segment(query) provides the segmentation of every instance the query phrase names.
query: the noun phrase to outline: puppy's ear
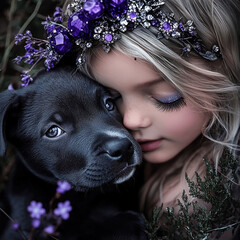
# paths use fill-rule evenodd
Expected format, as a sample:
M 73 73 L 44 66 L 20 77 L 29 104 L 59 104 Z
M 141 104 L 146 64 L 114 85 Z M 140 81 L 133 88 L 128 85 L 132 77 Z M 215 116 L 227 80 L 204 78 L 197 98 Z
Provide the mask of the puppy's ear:
M 5 126 L 4 128 L 5 123 L 6 115 L 11 106 L 17 101 L 17 96 L 16 91 L 12 90 L 5 90 L 4 92 L 0 93 L 0 157 L 4 156 L 6 151 L 6 147 L 5 130 Z

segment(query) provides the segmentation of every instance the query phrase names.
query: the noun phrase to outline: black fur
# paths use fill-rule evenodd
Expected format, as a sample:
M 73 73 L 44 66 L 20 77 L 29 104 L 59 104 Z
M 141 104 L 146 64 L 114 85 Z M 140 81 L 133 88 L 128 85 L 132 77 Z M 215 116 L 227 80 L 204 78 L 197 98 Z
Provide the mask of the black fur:
M 138 145 L 127 131 L 122 127 L 121 118 L 110 96 L 103 87 L 79 73 L 73 73 L 73 68 L 67 67 L 43 73 L 36 78 L 35 82 L 27 87 L 14 91 L 7 90 L 0 94 L 0 157 L 5 155 L 7 141 L 13 145 L 17 152 L 18 157 L 15 164 L 15 168 L 7 190 L 9 209 L 11 217 L 19 222 L 26 236 L 31 230 L 31 221 L 27 208 L 31 200 L 42 201 L 46 209 L 55 192 L 57 180 L 67 180 L 72 186 L 72 190 L 65 194 L 63 198 L 70 200 L 73 207 L 69 220 L 64 221 L 59 230 L 61 234 L 58 239 L 70 240 L 74 239 L 90 240 L 125 239 L 136 240 L 146 239 L 143 220 L 140 214 L 130 211 L 130 206 L 132 189 L 127 187 L 128 195 L 123 196 L 119 188 L 126 183 L 114 186 L 123 182 L 131 183 L 130 178 L 141 161 L 141 152 Z M 20 235 L 12 229 L 10 220 L 0 239 L 5 240 L 22 239 Z M 59 137 L 53 138 L 46 137 L 46 132 L 53 126 L 59 126 L 64 132 Z M 34 239 L 41 239 L 40 235 Z

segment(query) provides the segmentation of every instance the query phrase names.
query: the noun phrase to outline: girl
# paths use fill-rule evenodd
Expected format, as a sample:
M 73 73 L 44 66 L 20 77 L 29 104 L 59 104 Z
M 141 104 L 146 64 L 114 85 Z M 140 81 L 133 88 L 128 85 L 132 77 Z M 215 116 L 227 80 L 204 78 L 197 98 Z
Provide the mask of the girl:
M 141 17 L 141 21 L 145 22 L 131 31 L 126 30 L 121 33 L 121 39 L 117 39 L 109 48 L 108 44 L 102 48 L 103 41 L 96 46 L 87 48 L 83 50 L 86 61 L 80 64 L 80 69 L 108 88 L 123 118 L 123 124 L 132 134 L 143 150 L 143 157 L 146 162 L 145 169 L 145 182 L 140 197 L 141 208 L 149 216 L 155 206 L 172 207 L 177 208 L 177 199 L 181 198 L 183 190 L 189 191 L 185 178 L 185 173 L 193 180 L 196 170 L 200 176 L 205 176 L 207 170 L 202 157 L 206 157 L 214 164 L 216 170 L 224 148 L 228 148 L 235 157 L 237 156 L 240 120 L 239 78 L 240 74 L 239 34 L 238 19 L 240 6 L 238 0 L 167 0 L 164 4 L 159 1 L 163 14 L 174 14 L 174 20 L 171 19 L 165 22 L 153 22 L 155 18 L 154 13 L 148 19 L 152 20 L 150 27 Z M 190 27 L 196 27 L 198 47 L 190 39 L 187 45 L 180 37 L 168 35 L 167 27 L 174 24 L 176 19 L 182 21 L 178 23 L 178 29 L 184 21 Z M 125 1 L 110 1 L 113 7 Z M 154 3 L 141 1 L 147 6 L 153 7 Z M 145 7 L 139 14 L 149 14 Z M 90 1 L 90 9 L 97 1 Z M 184 46 L 188 56 L 182 53 Z M 159 36 L 159 29 L 162 30 L 163 36 Z M 128 15 L 130 10 L 135 9 L 128 6 Z M 213 45 L 213 51 L 209 50 Z M 68 15 L 69 7 L 66 11 Z M 130 26 L 129 21 L 126 26 Z M 207 50 L 202 50 L 205 46 Z
M 145 162 L 145 182 L 140 195 L 140 201 L 141 209 L 146 215 L 150 216 L 155 206 L 172 207 L 178 209 L 178 202 L 184 189 L 192 202 L 185 176 L 185 172 L 191 180 L 195 179 L 195 171 L 202 177 L 206 176 L 207 171 L 203 158 L 207 158 L 215 167 L 217 173 L 221 157 L 225 148 L 229 150 L 234 157 L 238 157 L 239 151 L 240 101 L 239 94 L 240 58 L 239 49 L 240 33 L 238 25 L 240 10 L 239 0 L 168 0 L 164 2 L 160 0 L 73 0 L 66 2 L 64 9 L 64 28 L 48 20 L 45 22 L 51 51 L 47 48 L 48 58 L 45 64 L 49 69 L 63 56 L 72 49 L 73 44 L 79 52 L 78 63 L 79 69 L 108 88 L 112 95 L 112 99 L 122 115 L 124 125 L 132 134 L 142 149 Z

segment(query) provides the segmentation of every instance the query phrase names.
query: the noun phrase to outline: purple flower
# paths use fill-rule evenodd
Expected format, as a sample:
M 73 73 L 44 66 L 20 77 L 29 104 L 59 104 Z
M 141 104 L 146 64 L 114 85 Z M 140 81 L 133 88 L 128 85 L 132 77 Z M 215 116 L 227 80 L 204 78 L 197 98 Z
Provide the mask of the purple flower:
M 19 229 L 19 223 L 18 222 L 15 222 L 12 224 L 12 228 L 15 230 Z
M 32 44 L 30 42 L 28 45 L 27 43 L 24 47 L 26 51 L 31 51 L 32 48 Z
M 39 227 L 41 223 L 40 219 L 33 219 L 32 221 L 32 225 L 34 228 L 38 228 Z
M 53 61 L 50 59 L 46 59 L 44 62 L 45 68 L 46 66 L 46 71 L 48 71 L 53 68 L 55 67 L 54 61 Z
M 60 15 L 62 14 L 62 9 L 60 7 L 56 7 L 55 10 L 54 15 L 53 13 L 53 17 L 57 17 L 55 16 Z
M 15 43 L 16 45 L 20 43 L 24 40 L 25 40 L 29 43 L 32 38 L 32 34 L 28 29 L 25 34 L 17 34 L 15 37 Z
M 59 181 L 57 182 L 58 186 L 56 190 L 57 192 L 62 194 L 65 193 L 65 192 L 70 190 L 71 189 L 71 185 L 66 181 Z
M 24 62 L 30 65 L 33 65 L 35 63 L 34 59 L 33 59 L 29 57 L 30 58 L 25 59 L 25 61 Z
M 44 27 L 47 32 L 47 34 L 51 34 L 53 32 L 56 27 L 55 25 L 51 24 L 46 24 Z
M 42 57 L 45 58 L 44 64 L 46 68 L 47 72 L 48 71 L 53 68 L 55 67 L 62 57 L 63 56 L 59 55 L 54 51 L 48 52 L 47 50 L 43 52 Z
M 21 77 L 22 77 L 21 82 L 22 80 L 22 86 L 24 87 L 28 86 L 31 81 L 33 81 L 33 79 L 29 76 L 31 75 L 26 74 L 22 74 Z
M 9 83 L 8 90 L 14 90 L 13 86 L 14 85 L 10 84 Z
M 45 214 L 46 210 L 42 207 L 42 203 L 41 202 L 31 201 L 31 202 L 27 209 L 30 214 L 31 218 L 33 218 L 40 219 L 43 214 Z
M 44 228 L 44 230 L 45 232 L 49 234 L 53 234 L 55 230 L 53 225 L 50 225 Z
M 68 201 L 58 203 L 58 207 L 55 209 L 54 210 L 54 214 L 61 217 L 62 219 L 67 220 L 69 217 L 69 213 L 72 209 L 71 204 L 70 206 L 70 201 L 66 200 Z
M 34 42 L 31 41 L 31 43 L 26 44 L 24 47 L 28 54 L 30 54 L 37 51 L 33 46 Z
M 56 22 L 62 22 L 63 21 L 62 16 L 62 9 L 60 7 L 56 7 L 55 11 L 53 15 L 55 23 Z
M 42 22 L 42 26 L 43 25 L 45 30 L 48 30 L 49 26 L 54 26 L 56 25 L 52 23 L 52 21 L 51 17 L 47 16 L 49 17 L 46 17 L 46 21 Z
M 25 39 L 23 35 L 24 34 L 17 34 L 15 37 L 15 43 L 16 45 L 20 43 Z
M 18 56 L 12 60 L 17 64 L 20 64 L 22 60 L 23 57 L 19 56 Z
M 28 38 L 32 38 L 32 34 L 31 31 L 27 30 L 25 33 L 25 36 Z

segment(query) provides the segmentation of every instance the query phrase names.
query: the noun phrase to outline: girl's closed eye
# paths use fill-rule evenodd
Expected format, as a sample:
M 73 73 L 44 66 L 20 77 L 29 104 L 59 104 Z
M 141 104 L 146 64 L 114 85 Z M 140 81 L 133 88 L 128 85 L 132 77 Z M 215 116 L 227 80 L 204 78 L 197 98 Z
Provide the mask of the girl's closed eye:
M 180 109 L 180 108 L 185 106 L 186 104 L 184 100 L 184 99 L 180 93 L 176 93 L 165 97 L 161 97 L 157 96 L 151 98 L 153 98 L 156 105 L 160 110 L 165 111 L 171 111 Z

